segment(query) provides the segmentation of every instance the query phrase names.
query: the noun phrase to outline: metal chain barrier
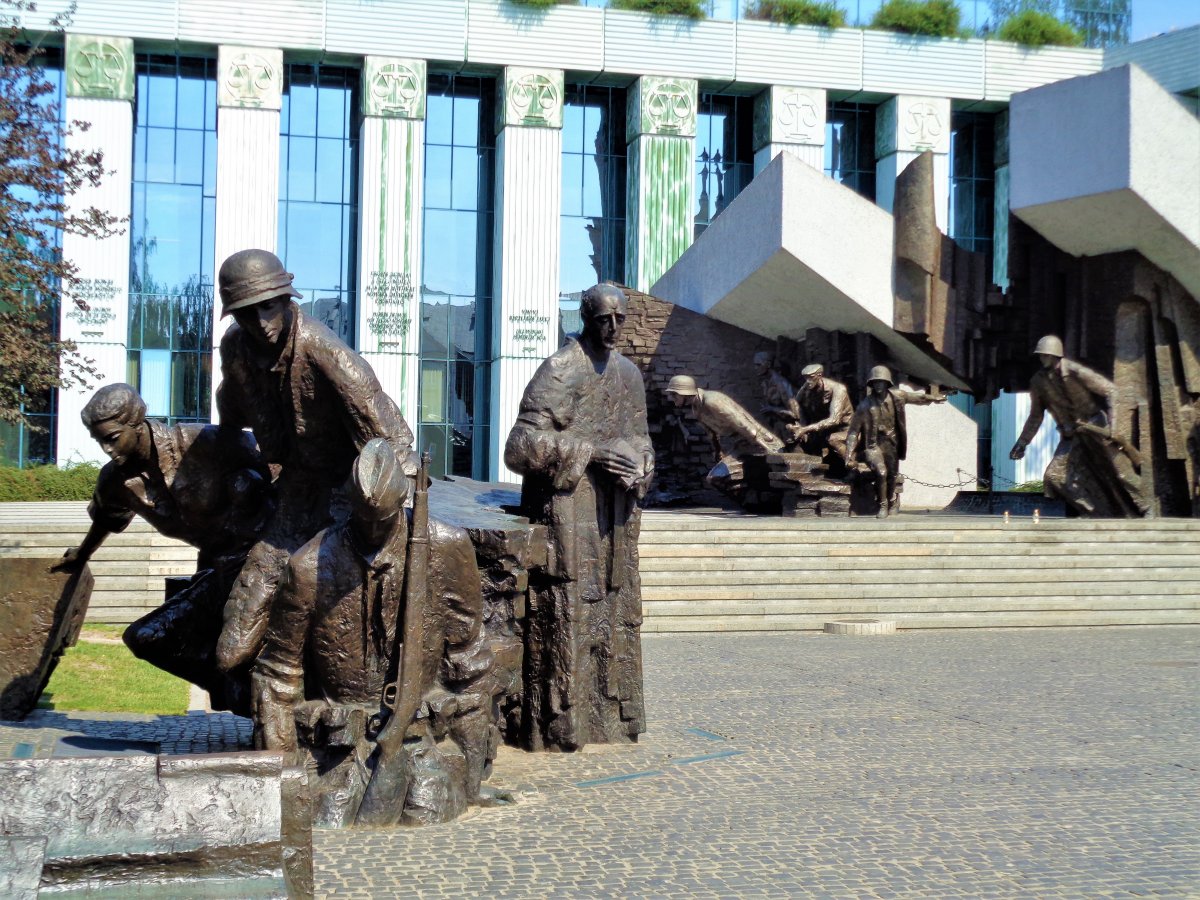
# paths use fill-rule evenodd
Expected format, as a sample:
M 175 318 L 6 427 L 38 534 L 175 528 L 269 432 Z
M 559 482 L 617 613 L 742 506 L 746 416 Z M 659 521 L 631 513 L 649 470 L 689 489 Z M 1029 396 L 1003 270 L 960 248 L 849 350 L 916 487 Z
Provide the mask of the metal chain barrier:
M 905 482 L 938 489 L 961 488 L 973 484 L 978 484 L 987 489 L 991 489 L 995 481 L 1016 487 L 1019 483 L 998 474 L 994 473 L 991 480 L 957 467 L 956 473 L 967 478 L 954 483 L 940 484 L 925 482 L 906 474 L 904 476 Z

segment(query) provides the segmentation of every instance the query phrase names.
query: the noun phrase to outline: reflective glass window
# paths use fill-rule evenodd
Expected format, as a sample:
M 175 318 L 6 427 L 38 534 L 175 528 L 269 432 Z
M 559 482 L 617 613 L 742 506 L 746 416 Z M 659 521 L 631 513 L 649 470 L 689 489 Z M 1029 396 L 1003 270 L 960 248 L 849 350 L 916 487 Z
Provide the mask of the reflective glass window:
M 995 133 L 993 114 L 955 111 L 952 115 L 950 149 L 950 202 L 949 235 L 964 248 L 990 254 L 992 250 L 994 218 L 994 155 Z
M 568 86 L 565 93 L 563 129 L 561 238 L 560 247 L 560 336 L 580 330 L 579 308 L 582 291 L 601 281 L 624 282 L 626 195 L 625 90 L 593 86 Z
M 491 342 L 492 248 L 494 213 L 494 80 L 473 77 L 430 74 L 428 79 L 421 303 L 419 410 L 416 426 L 418 446 L 433 451 L 432 473 L 486 478 L 488 473 L 489 371 L 495 356 Z
M 53 462 L 55 458 L 57 415 L 57 392 L 53 390 L 26 393 L 20 408 L 30 423 L 0 423 L 0 460 L 14 466 L 36 465 Z M 51 88 L 37 99 L 47 112 L 44 122 L 46 140 L 58 144 L 61 140 L 61 130 L 64 123 L 64 83 L 61 50 L 49 49 L 35 60 L 37 76 Z M 51 333 L 57 336 L 59 315 L 58 297 L 38 298 L 39 314 L 49 326 Z M 47 256 L 57 255 L 61 249 L 61 231 L 47 226 L 40 229 L 39 252 Z M 32 201 L 36 196 L 21 184 L 5 184 L 0 191 L 0 197 L 7 196 Z
M 828 104 L 824 158 L 824 170 L 826 174 L 874 202 L 876 195 L 875 127 L 876 119 L 876 106 L 869 104 L 832 101 Z
M 133 173 L 132 184 L 128 378 L 147 401 L 148 414 L 169 421 L 209 422 L 212 385 L 212 344 L 216 158 L 216 60 L 141 53 L 137 58 Z
M 735 97 L 703 93 L 700 97 L 697 121 L 696 151 L 697 211 L 695 216 L 694 237 L 698 238 L 708 225 L 753 178 L 753 97 Z
M 300 303 L 305 312 L 322 322 L 349 344 L 353 344 L 356 300 L 359 70 L 306 63 L 286 64 L 281 114 L 279 219 L 278 248 L 287 270 L 295 275 L 294 286 L 304 296 Z

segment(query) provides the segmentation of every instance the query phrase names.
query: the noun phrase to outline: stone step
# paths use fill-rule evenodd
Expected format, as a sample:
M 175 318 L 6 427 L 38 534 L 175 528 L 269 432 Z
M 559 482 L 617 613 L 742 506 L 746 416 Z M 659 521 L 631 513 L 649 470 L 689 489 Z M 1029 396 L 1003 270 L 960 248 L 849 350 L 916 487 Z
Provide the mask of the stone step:
M 904 568 L 860 568 L 849 565 L 837 568 L 812 567 L 755 571 L 702 571 L 641 569 L 642 587 L 702 585 L 801 585 L 819 583 L 839 584 L 846 583 L 862 584 L 908 582 L 933 578 L 957 584 L 985 584 L 998 582 L 1000 575 L 1005 583 L 1045 581 L 1054 572 L 1035 567 L 1011 569 L 996 564 L 978 568 L 962 567 L 938 569 L 915 566 Z M 1113 567 L 1108 559 L 1105 564 L 1072 568 L 1068 579 L 1078 583 L 1104 583 L 1112 581 L 1191 583 L 1200 594 L 1200 564 L 1176 568 L 1150 564 L 1145 567 Z
M 707 559 L 782 558 L 817 559 L 834 558 L 930 558 L 950 556 L 1073 557 L 1102 554 L 1117 555 L 1143 555 L 1148 545 L 1131 542 L 1109 543 L 1089 541 L 1084 543 L 1064 543 L 1014 544 L 989 542 L 928 545 L 865 545 L 755 544 L 751 542 L 706 544 L 701 543 L 649 546 L 639 546 L 639 556 L 644 559 Z M 1178 557 L 1200 557 L 1200 544 L 1193 542 L 1169 542 L 1159 541 L 1150 543 L 1156 554 Z
M 982 570 L 1011 570 L 1014 575 L 1020 572 L 1038 571 L 1043 563 L 1051 569 L 1061 568 L 1063 558 L 1046 555 L 991 554 L 987 555 L 914 553 L 892 554 L 786 556 L 693 557 L 687 558 L 650 556 L 642 557 L 640 567 L 642 574 L 677 573 L 708 577 L 723 576 L 741 578 L 763 573 L 773 577 L 777 575 L 855 571 L 907 572 L 917 570 L 951 573 Z M 1160 553 L 1117 554 L 1106 552 L 1071 555 L 1069 564 L 1072 571 L 1111 568 L 1147 570 L 1161 569 L 1176 571 L 1200 566 L 1200 554 Z
M 895 615 L 899 630 L 947 628 L 996 628 L 1200 625 L 1200 617 L 1195 610 L 1165 610 L 1133 607 L 1128 609 L 1109 611 L 1084 610 L 1035 612 L 988 610 Z M 667 633 L 737 631 L 820 631 L 831 616 L 822 615 L 765 615 L 649 617 L 645 619 L 642 629 L 643 633 Z
M 1145 531 L 1200 532 L 1200 521 L 1186 518 L 1120 519 L 1043 518 L 1035 525 L 1030 517 L 1012 517 L 1006 526 L 1000 516 L 953 516 L 932 514 L 903 514 L 881 520 L 873 517 L 793 518 L 723 514 L 705 515 L 669 510 L 648 510 L 642 515 L 642 534 L 686 531 L 713 530 L 807 532 L 827 533 L 835 531 L 847 531 L 855 533 L 913 530 L 949 531 L 957 533 L 981 530 L 1073 530 L 1081 532 L 1112 532 L 1139 534 Z
M 1100 583 L 1087 583 L 1066 580 L 1054 581 L 966 584 L 929 581 L 885 584 L 827 584 L 770 586 L 762 585 L 720 586 L 707 585 L 643 587 L 643 601 L 666 600 L 691 601 L 707 600 L 824 599 L 832 596 L 848 600 L 869 599 L 957 598 L 967 604 L 981 598 L 1002 598 L 1036 596 L 1072 596 L 1085 597 L 1099 594 Z M 1200 603 L 1200 592 L 1194 583 L 1157 582 L 1147 591 L 1143 581 L 1109 581 L 1102 584 L 1106 595 L 1121 597 L 1143 597 L 1154 600 L 1169 595 L 1191 597 Z
M 1018 611 L 1042 612 L 1075 611 L 1112 611 L 1144 608 L 1141 598 L 1124 595 L 1101 595 L 1085 597 L 1058 594 L 1042 596 L 987 596 L 969 599 L 954 597 L 932 598 L 902 598 L 890 597 L 871 599 L 832 597 L 816 599 L 771 599 L 681 600 L 667 601 L 643 598 L 643 612 L 646 617 L 793 615 L 822 615 L 834 617 L 865 615 L 905 616 L 911 614 L 955 612 Z M 1191 610 L 1200 621 L 1200 600 L 1195 596 L 1164 596 L 1155 597 L 1154 609 L 1182 611 Z

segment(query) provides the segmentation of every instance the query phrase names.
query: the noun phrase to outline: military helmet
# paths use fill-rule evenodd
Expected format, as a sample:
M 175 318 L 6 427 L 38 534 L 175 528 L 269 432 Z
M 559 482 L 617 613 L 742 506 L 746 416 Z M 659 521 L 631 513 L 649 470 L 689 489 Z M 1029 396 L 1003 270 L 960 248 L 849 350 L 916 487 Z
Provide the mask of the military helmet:
M 235 310 L 261 303 L 280 296 L 288 296 L 301 299 L 302 295 L 292 286 L 294 276 L 286 271 L 281 261 L 274 253 L 259 249 L 248 249 L 233 254 L 222 263 L 218 276 L 218 281 L 223 317 Z
M 1055 335 L 1046 335 L 1039 340 L 1035 348 L 1034 355 L 1042 354 L 1061 358 L 1065 355 L 1062 340 Z
M 696 383 L 693 377 L 685 375 L 678 375 L 672 377 L 666 389 L 666 393 L 673 393 L 682 396 L 693 396 L 697 395 L 698 391 Z
M 888 368 L 884 366 L 874 366 L 871 370 L 867 380 L 868 384 L 875 381 L 884 381 L 890 386 L 894 385 L 892 374 Z
M 813 363 L 804 367 L 801 372 L 801 377 L 820 376 L 824 374 L 824 368 L 822 364 L 818 363 Z

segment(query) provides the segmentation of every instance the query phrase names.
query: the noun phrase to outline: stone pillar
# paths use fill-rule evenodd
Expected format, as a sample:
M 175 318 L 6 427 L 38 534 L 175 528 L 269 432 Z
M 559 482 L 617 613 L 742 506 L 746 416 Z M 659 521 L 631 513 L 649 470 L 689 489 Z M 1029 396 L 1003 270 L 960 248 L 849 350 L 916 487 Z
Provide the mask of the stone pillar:
M 277 248 L 280 152 L 280 112 L 282 97 L 283 69 L 282 51 L 277 49 L 223 46 L 218 49 L 217 102 L 217 151 L 214 285 L 213 380 L 214 395 L 220 380 L 219 343 L 229 320 L 222 320 L 217 277 L 222 262 L 235 251 L 256 248 L 273 251 Z M 212 421 L 217 421 L 214 402 Z
M 754 170 L 756 175 L 764 169 L 771 160 L 781 152 L 789 152 L 817 170 L 823 170 L 827 107 L 826 90 L 818 88 L 771 86 L 756 97 L 754 112 Z
M 94 390 L 106 384 L 127 380 L 128 305 L 130 253 L 130 237 L 127 225 L 121 225 L 120 233 L 104 239 L 63 233 L 62 246 L 63 257 L 76 267 L 78 279 L 64 290 L 59 313 L 60 337 L 76 341 L 81 355 L 93 361 L 98 374 L 88 389 L 59 390 L 56 458 L 60 464 L 79 460 L 102 461 L 106 459 L 80 421 L 80 411 Z M 67 215 L 81 215 L 91 207 L 125 219 L 131 212 L 135 63 L 132 39 L 69 34 L 66 39 L 66 83 L 65 118 L 68 123 L 77 120 L 91 124 L 89 130 L 73 129 L 64 140 L 66 151 L 87 153 L 101 148 L 105 173 L 98 187 L 86 183 L 66 198 Z M 79 310 L 73 301 L 78 297 L 90 307 L 87 311 Z
M 895 96 L 879 106 L 876 115 L 876 170 L 877 176 L 876 203 L 887 211 L 892 211 L 896 176 L 917 156 L 928 149 L 934 152 L 934 176 L 937 224 L 944 234 L 948 226 L 949 182 L 949 152 L 951 117 L 950 99 L 942 98 Z
M 493 311 L 492 337 L 495 354 L 491 377 L 491 477 L 507 481 L 521 480 L 503 465 L 503 448 L 515 419 L 523 391 L 543 359 L 557 349 L 564 73 L 560 70 L 506 67 L 498 87 Z
M 426 64 L 425 60 L 366 57 L 363 62 L 360 141 L 359 264 L 356 346 L 375 370 L 384 389 L 398 404 L 407 422 L 415 429 L 418 415 L 421 254 L 426 90 Z
M 627 100 L 627 167 L 626 282 L 636 290 L 648 291 L 693 242 L 695 207 L 695 144 L 698 84 L 695 80 L 655 76 L 641 76 L 630 89 Z

